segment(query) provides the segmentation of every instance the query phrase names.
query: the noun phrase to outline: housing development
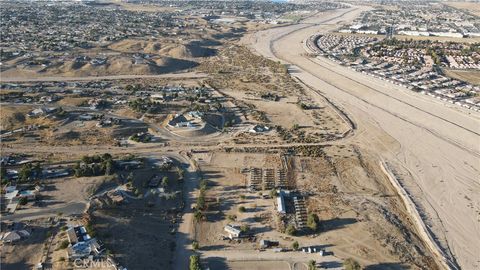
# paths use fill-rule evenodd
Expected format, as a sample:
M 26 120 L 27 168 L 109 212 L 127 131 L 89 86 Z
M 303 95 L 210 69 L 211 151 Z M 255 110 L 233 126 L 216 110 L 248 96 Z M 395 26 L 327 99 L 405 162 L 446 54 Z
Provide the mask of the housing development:
M 0 1 L 1 26 L 0 63 L 0 268 L 6 270 L 29 269 L 196 269 L 274 270 L 307 269 L 480 269 L 480 179 L 480 3 L 474 2 L 414 1 L 240 1 L 129 1 L 39 1 L 5 0 Z

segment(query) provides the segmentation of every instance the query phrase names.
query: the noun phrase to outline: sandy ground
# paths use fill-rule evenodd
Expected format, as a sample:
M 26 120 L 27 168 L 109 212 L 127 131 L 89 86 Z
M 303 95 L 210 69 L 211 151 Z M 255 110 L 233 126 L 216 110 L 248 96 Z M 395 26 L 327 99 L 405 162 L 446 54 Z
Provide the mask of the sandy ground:
M 447 76 L 458 79 L 466 81 L 473 84 L 480 85 L 480 71 L 478 70 L 444 70 L 447 75 Z
M 267 57 L 293 64 L 294 75 L 335 101 L 341 103 L 359 127 L 351 142 L 362 146 L 382 160 L 387 160 L 395 166 L 402 176 L 401 181 L 420 208 L 426 215 L 425 221 L 443 247 L 450 252 L 463 269 L 476 269 L 480 267 L 480 256 L 476 252 L 480 247 L 480 196 L 479 170 L 480 118 L 478 114 L 449 106 L 427 97 L 415 94 L 403 88 L 355 72 L 324 59 L 313 60 L 304 56 L 305 50 L 302 41 L 313 33 L 334 30 L 339 22 L 351 20 L 365 8 L 359 8 L 350 12 L 340 11 L 333 12 L 309 19 L 309 23 L 271 29 L 257 33 L 250 37 L 250 41 L 257 52 Z
M 287 236 L 278 231 L 274 206 L 272 199 L 260 197 L 258 192 L 245 192 L 246 176 L 240 173 L 241 169 L 250 167 L 273 168 L 282 168 L 281 154 L 245 153 L 224 153 L 220 152 L 195 154 L 204 174 L 212 183 L 207 195 L 207 201 L 211 201 L 207 215 L 207 221 L 196 225 L 196 239 L 200 245 L 200 252 L 209 266 L 217 270 L 221 263 L 227 264 L 233 269 L 238 269 L 231 264 L 236 261 L 267 260 L 275 259 L 290 264 L 307 262 L 312 258 L 321 263 L 340 267 L 342 259 L 354 258 L 369 269 L 382 266 L 386 269 L 402 269 L 408 265 L 412 269 L 419 269 L 426 259 L 423 255 L 425 251 L 416 234 L 409 229 L 411 226 L 402 204 L 378 166 L 375 165 L 375 160 L 358 152 L 351 146 L 333 146 L 321 148 L 329 158 L 294 157 L 289 170 L 298 190 L 310 194 L 307 200 L 308 212 L 318 214 L 321 221 L 321 233 L 307 236 Z M 281 255 L 270 250 L 259 252 L 257 245 L 259 239 L 279 240 L 281 247 L 290 248 L 293 241 L 298 241 L 301 246 L 319 246 L 333 252 L 334 256 L 323 257 L 291 251 Z M 239 224 L 248 224 L 257 238 L 256 242 L 244 241 L 240 243 L 222 240 L 223 227 L 228 223 Z M 246 207 L 247 211 L 243 212 L 237 211 L 240 206 Z M 237 216 L 234 221 L 227 219 L 233 215 Z M 262 263 L 256 267 L 268 267 Z M 279 269 L 277 265 L 270 268 Z
M 14 214 L 2 216 L 2 220 L 18 221 L 21 220 L 30 219 L 33 217 L 47 217 L 54 216 L 60 213 L 66 215 L 82 213 L 85 209 L 88 201 L 88 198 L 95 189 L 103 183 L 104 183 L 109 179 L 103 176 L 99 176 L 97 177 L 83 177 L 79 178 L 71 177 L 62 178 L 45 181 L 45 188 L 41 194 L 40 201 L 36 204 L 30 203 L 28 206 L 19 208 Z
M 54 228 L 49 228 L 50 224 L 44 221 L 46 220 L 37 220 L 29 224 L 26 229 L 30 231 L 31 233 L 29 237 L 13 244 L 2 243 L 0 244 L 1 256 L 1 269 L 4 270 L 31 269 L 42 259 L 42 253 L 48 242 L 48 233 L 54 231 Z
M 463 2 L 464 1 L 460 1 L 458 2 L 447 2 L 444 4 L 451 6 L 455 8 L 466 10 L 475 15 L 480 16 L 480 4 L 478 1 L 474 1 L 468 2 L 467 1 Z

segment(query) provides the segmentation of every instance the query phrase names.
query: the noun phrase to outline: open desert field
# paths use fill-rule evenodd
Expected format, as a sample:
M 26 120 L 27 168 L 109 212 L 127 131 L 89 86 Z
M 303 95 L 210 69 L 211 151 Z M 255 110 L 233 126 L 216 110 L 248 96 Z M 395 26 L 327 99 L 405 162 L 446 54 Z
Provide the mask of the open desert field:
M 446 75 L 453 78 L 463 80 L 469 82 L 473 84 L 480 85 L 480 71 L 476 70 L 445 70 Z
M 475 15 L 480 16 L 480 3 L 476 1 L 459 1 L 457 2 L 447 2 L 444 4 L 451 6 L 455 8 L 466 10 L 471 13 Z
M 318 147 L 319 153 L 323 153 L 321 157 L 310 157 L 300 148 L 296 150 L 298 156 L 290 157 L 279 152 L 275 154 L 251 153 L 199 153 L 194 156 L 210 186 L 206 194 L 208 205 L 205 220 L 196 224 L 195 239 L 199 244 L 199 251 L 207 260 L 207 266 L 214 268 L 221 264 L 227 265 L 233 269 L 242 269 L 240 261 L 247 263 L 243 267 L 252 264 L 249 260 L 258 259 L 265 260 L 277 258 L 278 269 L 308 262 L 308 254 L 290 250 L 287 257 L 279 258 L 269 250 L 259 250 L 259 242 L 262 238 L 280 242 L 279 246 L 288 250 L 294 241 L 298 241 L 301 246 L 321 246 L 335 254 L 324 258 L 314 256 L 320 265 L 341 265 L 341 259 L 354 258 L 368 267 L 378 267 L 383 262 L 391 262 L 389 267 L 393 269 L 410 265 L 414 269 L 426 267 L 433 269 L 432 258 L 423 254 L 428 253 L 417 235 L 398 196 L 373 157 L 361 155 L 360 150 L 349 146 Z M 259 192 L 249 192 L 246 188 L 249 174 L 240 172 L 252 168 L 284 169 L 289 178 L 288 186 L 295 189 L 304 196 L 308 212 L 317 214 L 320 219 L 320 230 L 317 234 L 288 236 L 280 232 L 284 229 L 279 221 L 274 199 L 268 196 L 270 189 L 264 189 Z M 222 238 L 222 227 L 228 224 L 247 224 L 257 240 L 246 239 L 234 241 Z M 262 262 L 252 269 L 270 269 L 274 262 Z M 246 207 L 246 212 L 239 211 L 240 207 Z

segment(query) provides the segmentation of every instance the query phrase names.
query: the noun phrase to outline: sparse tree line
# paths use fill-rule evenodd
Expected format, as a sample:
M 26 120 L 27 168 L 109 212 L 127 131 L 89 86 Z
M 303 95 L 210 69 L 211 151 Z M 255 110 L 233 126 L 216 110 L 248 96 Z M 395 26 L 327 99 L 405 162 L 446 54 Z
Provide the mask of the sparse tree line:
M 129 139 L 133 141 L 138 142 L 146 143 L 151 141 L 153 137 L 148 134 L 142 134 L 136 133 L 129 137 Z
M 76 177 L 92 176 L 107 175 L 111 175 L 115 172 L 116 166 L 115 162 L 110 154 L 106 153 L 107 154 L 90 156 L 87 155 L 82 157 L 81 161 L 77 161 L 73 169 Z
M 197 198 L 197 202 L 195 211 L 194 216 L 195 220 L 198 222 L 205 219 L 206 217 L 204 211 L 208 210 L 208 204 L 207 204 L 205 196 L 208 185 L 207 180 L 203 179 L 200 183 L 200 192 Z

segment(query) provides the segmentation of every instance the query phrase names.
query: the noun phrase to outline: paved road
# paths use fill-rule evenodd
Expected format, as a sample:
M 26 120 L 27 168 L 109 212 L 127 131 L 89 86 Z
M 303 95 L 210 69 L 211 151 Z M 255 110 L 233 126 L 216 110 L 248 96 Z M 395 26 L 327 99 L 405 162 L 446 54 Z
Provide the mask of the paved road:
M 65 216 L 81 214 L 85 211 L 87 204 L 84 202 L 69 202 L 61 206 L 55 207 L 49 206 L 48 209 L 37 210 L 34 212 L 27 212 L 17 213 L 9 215 L 3 215 L 1 218 L 2 221 L 10 221 L 17 222 L 22 220 L 26 220 L 40 218 L 50 217 L 58 215 L 60 213 Z
M 4 83 L 25 82 L 33 82 L 56 81 L 83 81 L 106 80 L 111 80 L 132 79 L 136 79 L 167 78 L 180 78 L 184 79 L 191 78 L 202 78 L 206 77 L 206 74 L 194 72 L 189 72 L 185 73 L 171 73 L 155 75 L 122 75 L 100 76 L 71 77 L 54 76 L 56 77 L 36 77 L 32 78 L 28 77 L 27 78 L 21 77 L 1 77 L 0 82 Z

